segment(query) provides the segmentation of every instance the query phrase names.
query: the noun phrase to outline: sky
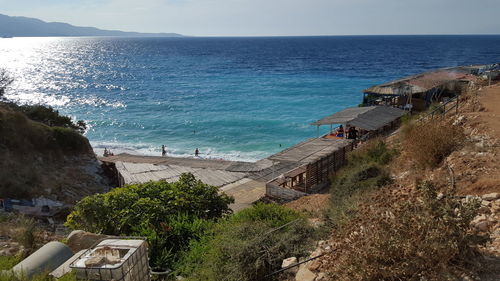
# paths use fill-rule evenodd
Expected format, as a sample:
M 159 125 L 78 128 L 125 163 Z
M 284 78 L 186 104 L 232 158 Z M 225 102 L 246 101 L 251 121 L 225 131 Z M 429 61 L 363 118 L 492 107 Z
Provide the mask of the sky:
M 500 34 L 500 22 L 498 13 L 500 9 L 500 0 L 337 0 L 110 0 L 0 0 L 0 13 L 12 16 L 22 16 L 33 17 L 48 21 L 64 22 L 80 26 L 92 26 L 104 29 L 114 29 L 126 31 L 153 32 L 172 32 L 195 36 L 280 36 L 325 35 L 436 34 Z

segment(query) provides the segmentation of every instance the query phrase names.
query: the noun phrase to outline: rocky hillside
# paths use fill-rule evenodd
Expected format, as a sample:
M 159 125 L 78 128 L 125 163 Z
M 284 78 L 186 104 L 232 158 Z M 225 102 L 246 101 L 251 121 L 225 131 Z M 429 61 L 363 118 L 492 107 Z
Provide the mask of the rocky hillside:
M 331 193 L 331 202 L 320 204 L 312 204 L 314 213 L 326 212 L 323 218 L 326 222 L 336 219 L 332 232 L 326 239 L 318 242 L 310 257 L 322 256 L 293 269 L 287 280 L 499 280 L 500 273 L 500 83 L 476 90 L 462 96 L 458 114 L 453 111 L 444 117 L 415 126 L 413 135 L 409 134 L 410 126 L 405 126 L 384 141 L 398 150 L 398 155 L 386 165 L 391 180 L 382 186 L 370 188 L 346 198 L 350 201 L 347 207 L 335 207 L 335 192 Z M 314 195 L 287 204 L 295 209 L 309 202 L 324 202 L 325 195 Z M 331 208 L 342 211 L 336 216 L 332 216 Z M 434 153 L 433 149 L 441 149 L 440 153 Z M 333 184 L 332 189 L 343 187 Z M 364 182 L 359 180 L 358 187 Z
M 55 127 L 50 127 L 42 123 L 31 120 L 24 114 L 14 107 L 0 103 L 0 198 L 27 198 L 42 195 L 69 203 L 73 203 L 84 196 L 107 190 L 105 178 L 101 176 L 100 166 L 87 139 L 71 128 Z

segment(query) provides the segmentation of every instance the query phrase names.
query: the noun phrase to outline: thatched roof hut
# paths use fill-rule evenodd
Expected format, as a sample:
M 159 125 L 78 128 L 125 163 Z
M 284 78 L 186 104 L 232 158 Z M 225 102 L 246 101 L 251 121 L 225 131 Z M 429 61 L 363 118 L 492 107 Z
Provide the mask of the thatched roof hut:
M 423 110 L 434 101 L 438 101 L 447 96 L 450 97 L 460 94 L 471 82 L 476 82 L 480 79 L 476 75 L 481 68 L 478 66 L 460 67 L 442 69 L 423 73 L 407 77 L 371 87 L 363 91 L 364 95 L 363 104 L 368 105 L 381 104 L 402 107 L 411 104 L 414 109 Z

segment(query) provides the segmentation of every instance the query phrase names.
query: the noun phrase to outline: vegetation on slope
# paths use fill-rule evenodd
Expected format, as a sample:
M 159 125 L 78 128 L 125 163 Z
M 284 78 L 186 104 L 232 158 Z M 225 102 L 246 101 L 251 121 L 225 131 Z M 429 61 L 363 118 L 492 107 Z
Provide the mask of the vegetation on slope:
M 66 225 L 73 229 L 81 229 L 93 232 L 114 235 L 146 236 L 149 244 L 150 261 L 152 268 L 173 269 L 172 276 L 181 275 L 191 280 L 270 280 L 267 275 L 280 268 L 282 260 L 292 255 L 302 256 L 310 244 L 313 232 L 301 215 L 285 207 L 272 204 L 260 204 L 231 215 L 228 206 L 233 200 L 223 193 L 219 194 L 218 189 L 196 180 L 192 174 L 183 174 L 177 183 L 168 183 L 164 181 L 133 185 L 115 189 L 108 193 L 89 196 L 80 201 L 68 217 Z
M 176 266 L 175 275 L 180 275 L 190 280 L 217 281 L 215 280 L 242 281 L 275 280 L 276 276 L 268 275 L 281 268 L 282 260 L 291 256 L 303 256 L 310 247 L 314 232 L 312 228 L 300 214 L 283 206 L 272 204 L 257 204 L 251 208 L 245 209 L 226 219 L 220 221 L 207 230 L 204 237 L 200 240 L 195 240 L 191 242 L 189 251 L 185 252 Z
M 411 160 L 417 168 L 435 168 L 452 152 L 459 148 L 464 142 L 465 136 L 461 127 L 453 125 L 441 120 L 432 120 L 432 122 L 409 122 L 403 127 L 402 142 L 404 157 Z
M 332 194 L 331 218 L 334 222 L 334 229 L 331 239 L 335 249 L 323 261 L 323 270 L 328 271 L 332 280 L 453 280 L 464 272 L 475 268 L 476 246 L 485 242 L 485 238 L 475 234 L 469 224 L 476 215 L 480 204 L 474 200 L 463 201 L 455 197 L 453 187 L 439 194 L 432 182 L 420 182 L 415 187 L 390 184 L 388 167 L 395 152 L 389 150 L 385 144 L 376 141 L 351 155 L 349 164 L 334 179 L 331 190 Z M 423 125 L 410 122 L 403 129 L 398 164 L 403 160 L 414 162 L 413 168 L 426 169 L 438 166 L 461 142 L 461 129 L 444 122 L 435 122 Z
M 389 171 L 387 165 L 397 153 L 397 151 L 388 147 L 382 140 L 375 140 L 349 154 L 348 164 L 337 173 L 332 179 L 332 184 L 330 189 L 331 197 L 331 205 L 329 212 L 330 221 L 334 226 L 338 226 L 344 223 L 350 219 L 356 208 L 359 201 L 361 201 L 366 194 L 390 182 Z
M 61 160 L 67 156 L 93 155 L 92 149 L 87 139 L 75 130 L 71 128 L 51 127 L 41 123 L 32 121 L 23 113 L 6 104 L 0 103 L 0 156 L 3 160 L 0 164 L 0 197 L 11 197 L 18 198 L 29 197 L 41 192 L 37 187 L 50 184 L 45 182 L 49 176 L 56 177 L 51 173 L 44 172 L 52 166 L 55 170 L 57 165 L 63 164 Z M 59 176 L 65 174 L 61 172 Z M 52 186 L 57 185 L 52 182 Z
M 179 252 L 185 250 L 191 239 L 200 239 L 204 231 L 214 220 L 230 212 L 228 205 L 233 202 L 233 199 L 224 194 L 219 194 L 217 188 L 205 184 L 198 180 L 191 174 L 183 174 L 178 182 L 170 183 L 165 181 L 153 182 L 125 186 L 104 194 L 96 194 L 85 198 L 76 204 L 73 211 L 68 217 L 66 225 L 73 229 L 81 229 L 92 232 L 113 235 L 146 236 L 149 242 L 151 263 L 153 267 L 172 268 L 173 262 L 177 260 Z
M 6 70 L 2 69 L 0 69 L 0 100 L 2 100 L 8 86 L 13 83 L 13 78 L 8 74 Z

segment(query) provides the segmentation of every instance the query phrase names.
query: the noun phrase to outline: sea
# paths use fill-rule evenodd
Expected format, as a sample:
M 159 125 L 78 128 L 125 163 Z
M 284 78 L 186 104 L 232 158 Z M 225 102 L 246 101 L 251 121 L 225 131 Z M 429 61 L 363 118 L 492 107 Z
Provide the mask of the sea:
M 348 107 L 356 106 L 362 101 L 362 89 L 408 75 L 443 67 L 500 62 L 500 36 L 336 36 L 314 37 L 236 37 L 214 38 L 194 37 L 172 38 L 93 38 L 0 38 L 0 68 L 5 68 L 15 80 L 7 93 L 7 98 L 18 103 L 48 105 L 76 120 L 83 120 L 89 125 L 85 134 L 98 155 L 106 148 L 116 154 L 122 152 L 146 155 L 161 155 L 161 145 L 166 145 L 168 156 L 181 157 L 192 157 L 197 147 L 201 158 L 248 161 L 256 161 L 316 135 L 316 128 L 309 123 Z

